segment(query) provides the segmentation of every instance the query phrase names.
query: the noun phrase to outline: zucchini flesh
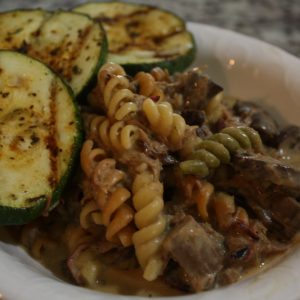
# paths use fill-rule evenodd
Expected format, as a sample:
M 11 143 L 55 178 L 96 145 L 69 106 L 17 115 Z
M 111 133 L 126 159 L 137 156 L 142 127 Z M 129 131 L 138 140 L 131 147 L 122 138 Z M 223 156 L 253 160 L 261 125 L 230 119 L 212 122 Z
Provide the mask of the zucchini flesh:
M 51 14 L 45 11 L 37 9 L 38 10 L 19 10 L 7 12 L 0 13 L 0 49 L 9 49 L 16 50 L 22 48 L 26 44 L 28 44 L 33 35 L 39 28 L 44 21 L 44 20 Z
M 27 54 L 42 61 L 63 77 L 66 82 L 71 86 L 76 96 L 83 94 L 85 90 L 94 79 L 99 68 L 105 59 L 107 50 L 106 39 L 105 33 L 101 26 L 88 17 L 84 15 L 76 13 L 59 11 L 54 13 L 49 13 L 39 10 L 31 11 L 16 11 L 0 14 L 0 23 L 2 26 L 3 35 L 0 36 L 0 47 L 3 49 L 18 49 Z M 22 26 L 26 26 L 29 20 L 33 20 L 31 28 L 27 30 L 19 31 Z M 13 42 L 9 43 L 11 39 L 6 37 L 11 35 L 15 32 Z M 14 20 L 13 24 L 10 23 Z
M 0 225 L 17 224 L 26 223 L 39 215 L 45 207 L 52 208 L 58 203 L 61 191 L 65 183 L 77 151 L 80 146 L 80 124 L 76 107 L 69 89 L 51 70 L 38 61 L 16 52 L 1 50 L 0 55 L 0 180 Z
M 75 8 L 74 11 L 86 14 L 96 20 L 101 21 L 107 34 L 109 49 L 108 60 L 123 65 L 127 71 L 136 70 L 142 70 L 149 71 L 152 67 L 157 66 L 166 67 L 171 72 L 184 70 L 193 60 L 195 53 L 195 44 L 192 34 L 186 30 L 185 24 L 183 20 L 171 13 L 151 6 L 118 2 L 104 2 L 102 3 L 89 3 L 81 5 Z

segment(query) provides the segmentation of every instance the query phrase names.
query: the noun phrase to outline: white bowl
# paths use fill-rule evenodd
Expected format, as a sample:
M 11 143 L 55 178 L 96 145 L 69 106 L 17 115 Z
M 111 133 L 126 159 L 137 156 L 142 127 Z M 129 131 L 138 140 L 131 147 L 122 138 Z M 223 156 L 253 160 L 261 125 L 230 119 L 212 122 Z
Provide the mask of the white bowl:
M 198 53 L 195 65 L 207 66 L 207 73 L 218 83 L 224 86 L 228 94 L 245 99 L 255 99 L 260 101 L 280 120 L 300 125 L 300 60 L 293 56 L 275 47 L 260 41 L 230 31 L 199 24 L 189 23 L 189 27 L 194 34 L 198 47 Z M 0 293 L 3 294 L 5 300 L 33 300 L 37 299 L 50 300 L 72 300 L 129 299 L 133 297 L 110 295 L 81 288 L 62 282 L 26 254 L 21 248 L 0 242 Z M 271 300 L 300 300 L 300 283 L 299 279 L 300 261 L 300 249 L 269 270 L 227 287 L 195 295 L 176 297 L 176 299 L 203 300 L 261 300 L 266 299 Z

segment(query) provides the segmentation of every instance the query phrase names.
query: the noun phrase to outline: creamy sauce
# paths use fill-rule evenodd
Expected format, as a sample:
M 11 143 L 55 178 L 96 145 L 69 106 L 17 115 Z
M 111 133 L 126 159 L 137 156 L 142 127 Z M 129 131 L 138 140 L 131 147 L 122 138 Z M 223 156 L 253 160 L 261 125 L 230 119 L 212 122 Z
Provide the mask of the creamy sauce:
M 299 170 L 300 170 L 300 156 L 298 151 L 293 150 L 286 148 L 281 148 L 279 151 L 280 157 L 281 155 L 281 160 L 283 160 L 283 162 Z
M 183 295 L 183 292 L 172 288 L 161 279 L 158 279 L 152 282 L 147 281 L 142 278 L 142 271 L 138 269 L 126 270 L 122 270 L 115 268 L 106 266 L 99 260 L 95 260 L 94 254 L 86 250 L 77 261 L 77 267 L 85 266 L 81 271 L 85 280 L 84 286 L 91 289 L 107 293 L 126 295 L 136 295 L 149 297 L 162 296 L 170 296 Z M 73 279 L 67 267 L 67 261 L 68 255 L 66 250 L 61 242 L 55 242 L 47 247 L 44 247 L 40 258 L 32 257 L 36 259 L 56 276 L 61 279 L 71 284 L 76 284 Z M 0 241 L 22 247 L 17 241 L 20 240 L 20 231 L 10 228 L 0 227 Z M 32 255 L 30 249 L 24 248 Z
M 300 233 L 297 233 L 293 239 L 290 243 L 290 247 L 284 252 L 276 255 L 270 256 L 263 262 L 258 266 L 251 268 L 248 269 L 244 271 L 240 279 L 240 281 L 246 280 L 252 277 L 267 271 L 269 270 L 283 261 L 287 256 L 291 254 L 295 251 L 299 250 L 300 237 Z
M 162 296 L 168 296 L 183 295 L 183 292 L 172 288 L 165 283 L 162 279 L 158 279 L 152 282 L 148 282 L 142 278 L 142 273 L 139 269 L 123 270 L 105 266 L 101 261 L 95 261 L 95 254 L 90 251 L 85 251 L 81 256 L 77 262 L 77 267 L 81 268 L 83 266 L 85 268 L 80 270 L 85 278 L 85 287 L 107 293 L 126 295 L 136 295 L 149 297 Z M 38 260 L 56 276 L 71 284 L 75 284 L 67 269 L 67 253 L 61 243 L 57 244 L 53 244 L 43 250 L 42 255 Z M 269 269 L 283 260 L 288 255 L 295 251 L 296 247 L 300 240 L 300 235 L 298 234 L 291 243 L 291 247 L 285 252 L 279 255 L 275 255 L 269 258 L 259 266 L 248 269 L 243 273 L 240 280 L 245 280 Z M 0 228 L 0 240 L 6 243 L 15 244 L 19 236 L 18 232 L 10 229 Z

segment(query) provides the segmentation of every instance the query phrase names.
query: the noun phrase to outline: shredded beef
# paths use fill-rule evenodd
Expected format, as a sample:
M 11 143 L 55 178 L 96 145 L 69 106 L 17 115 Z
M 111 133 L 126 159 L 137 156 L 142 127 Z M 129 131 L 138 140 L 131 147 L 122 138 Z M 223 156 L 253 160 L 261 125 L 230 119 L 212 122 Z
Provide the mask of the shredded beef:
M 129 151 L 123 152 L 122 153 L 119 158 L 119 161 L 127 166 L 129 174 L 135 174 L 137 169 L 138 168 L 142 165 L 144 164 L 148 166 L 148 168 L 150 168 L 156 179 L 159 179 L 162 166 L 161 162 L 157 159 L 153 159 L 151 158 L 147 155 L 138 151 L 133 150 Z

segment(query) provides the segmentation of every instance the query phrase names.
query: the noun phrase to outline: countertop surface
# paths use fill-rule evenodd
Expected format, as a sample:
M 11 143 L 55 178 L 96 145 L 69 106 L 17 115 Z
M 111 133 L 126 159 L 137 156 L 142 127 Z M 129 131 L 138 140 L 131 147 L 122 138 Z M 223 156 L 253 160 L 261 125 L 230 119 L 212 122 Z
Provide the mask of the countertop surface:
M 183 18 L 187 21 L 199 22 L 233 30 L 248 35 L 255 37 L 280 47 L 294 55 L 300 57 L 300 0 L 207 0 L 131 0 L 127 2 L 144 3 L 158 6 L 174 12 Z M 68 9 L 86 1 L 83 0 L 0 0 L 0 11 L 10 10 L 20 8 L 42 7 L 48 9 L 54 9 L 59 8 Z

